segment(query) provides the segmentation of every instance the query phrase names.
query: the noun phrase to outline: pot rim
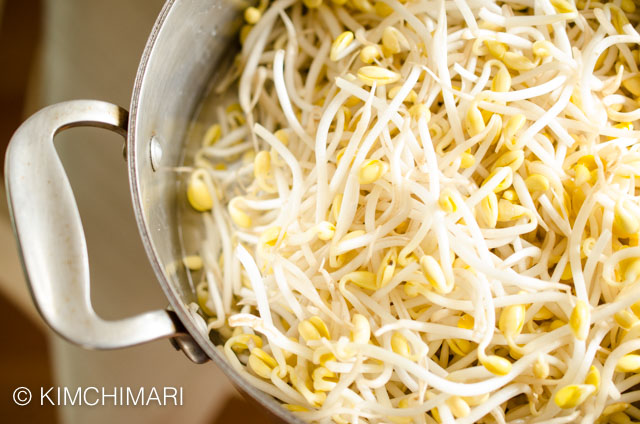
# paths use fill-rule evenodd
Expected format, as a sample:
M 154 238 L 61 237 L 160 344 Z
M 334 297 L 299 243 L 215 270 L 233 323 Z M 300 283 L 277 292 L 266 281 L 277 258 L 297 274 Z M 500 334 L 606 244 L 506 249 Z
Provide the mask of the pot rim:
M 145 82 L 148 66 L 160 32 L 172 8 L 176 4 L 176 0 L 167 0 L 158 16 L 145 46 L 137 71 L 129 111 L 129 130 L 127 136 L 127 162 L 131 195 L 134 213 L 138 229 L 148 260 L 152 267 L 156 277 L 171 306 L 189 334 L 206 354 L 223 372 L 240 391 L 244 395 L 268 410 L 274 417 L 284 422 L 294 424 L 305 424 L 301 419 L 282 407 L 280 403 L 273 398 L 252 385 L 233 368 L 227 359 L 222 356 L 209 339 L 196 326 L 191 317 L 189 312 L 167 277 L 162 264 L 151 239 L 149 226 L 145 217 L 141 199 L 140 180 L 138 170 L 140 165 L 136 147 L 136 136 L 140 110 L 140 96 Z

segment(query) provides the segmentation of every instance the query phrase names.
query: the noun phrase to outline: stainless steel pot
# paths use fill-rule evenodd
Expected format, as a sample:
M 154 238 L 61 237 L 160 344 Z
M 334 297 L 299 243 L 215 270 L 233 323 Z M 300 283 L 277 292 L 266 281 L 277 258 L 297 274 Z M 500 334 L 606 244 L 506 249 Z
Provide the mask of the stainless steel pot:
M 93 100 L 70 101 L 47 107 L 26 120 L 13 136 L 6 155 L 5 176 L 11 216 L 29 286 L 36 305 L 44 319 L 62 337 L 87 348 L 111 349 L 129 346 L 167 337 L 194 362 L 201 363 L 211 359 L 247 397 L 255 401 L 279 422 L 302 423 L 273 399 L 248 384 L 232 368 L 197 325 L 186 305 L 194 300 L 195 296 L 184 269 L 171 265 L 181 262 L 182 253 L 179 235 L 177 188 L 176 174 L 168 169 L 182 163 L 184 152 L 183 142 L 188 126 L 223 56 L 233 48 L 240 10 L 232 0 L 168 0 L 158 18 L 145 48 L 138 70 L 129 112 L 115 105 Z M 139 231 L 150 262 L 170 304 L 170 310 L 159 310 L 116 321 L 106 321 L 97 316 L 91 305 L 88 257 L 84 235 L 77 206 L 67 177 L 53 145 L 53 138 L 57 133 L 76 126 L 91 126 L 108 128 L 125 136 L 131 195 Z

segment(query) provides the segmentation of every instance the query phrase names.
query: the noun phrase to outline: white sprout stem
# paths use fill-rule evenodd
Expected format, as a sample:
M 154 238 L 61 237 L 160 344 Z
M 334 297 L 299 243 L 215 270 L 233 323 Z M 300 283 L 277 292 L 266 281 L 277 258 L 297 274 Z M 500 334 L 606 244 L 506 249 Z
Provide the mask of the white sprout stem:
M 311 150 L 313 147 L 313 142 L 309 136 L 302 127 L 293 110 L 284 80 L 283 70 L 285 53 L 284 50 L 278 50 L 275 55 L 273 65 L 273 80 L 281 107 L 289 124 L 294 131 L 304 142 Z
M 206 275 L 207 286 L 209 290 L 210 297 L 213 303 L 216 314 L 216 319 L 208 323 L 209 328 L 218 328 L 222 327 L 225 323 L 226 319 L 225 312 L 219 290 L 212 272 L 207 272 Z
M 266 325 L 273 325 L 269 303 L 264 286 L 263 279 L 257 266 L 252 256 L 242 245 L 238 244 L 235 251 L 236 257 L 239 259 L 247 273 L 256 297 L 257 304 L 260 316 L 264 321 Z
M 564 85 L 568 78 L 566 75 L 560 75 L 555 78 L 542 84 L 532 87 L 519 90 L 516 90 L 504 93 L 494 92 L 489 92 L 488 96 L 495 101 L 504 102 L 512 102 L 530 99 L 534 97 L 541 96 L 552 92 Z
M 526 393 L 530 391 L 530 388 L 524 384 L 512 384 L 503 388 L 492 396 L 490 400 L 474 408 L 468 416 L 457 420 L 457 423 L 462 424 L 472 424 L 481 418 L 504 402 L 522 393 Z
M 442 95 L 454 138 L 458 144 L 463 143 L 464 139 L 460 118 L 456 110 L 452 93 L 450 92 L 451 86 L 451 82 L 450 74 L 447 67 L 446 52 L 442 47 L 447 45 L 447 16 L 445 12 L 444 1 L 440 1 L 440 10 L 438 18 L 438 25 L 434 36 L 432 45 L 434 56 L 437 66 L 438 74 L 441 83 L 445 89 L 442 91 Z
M 317 183 L 316 216 L 316 224 L 324 219 L 325 212 L 329 203 L 328 196 L 329 187 L 327 181 L 327 138 L 329 131 L 330 125 L 339 108 L 349 96 L 346 92 L 340 92 L 331 102 L 321 117 L 316 134 L 315 150 Z
M 302 196 L 302 172 L 299 163 L 287 148 L 272 134 L 259 124 L 255 123 L 254 132 L 272 146 L 285 161 L 292 171 L 293 182 L 289 199 L 287 203 L 287 207 L 281 213 L 282 220 L 287 222 L 293 219 L 299 210 Z

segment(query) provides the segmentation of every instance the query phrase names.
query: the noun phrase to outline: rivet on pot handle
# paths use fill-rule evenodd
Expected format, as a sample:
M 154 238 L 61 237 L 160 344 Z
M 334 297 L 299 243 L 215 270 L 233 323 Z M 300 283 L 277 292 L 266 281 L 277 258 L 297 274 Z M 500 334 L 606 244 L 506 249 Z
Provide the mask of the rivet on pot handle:
M 121 320 L 106 321 L 97 316 L 92 307 L 89 293 L 90 281 L 86 243 L 77 205 L 69 182 L 53 143 L 54 135 L 70 127 L 87 126 L 107 128 L 125 136 L 127 129 L 127 111 L 117 106 L 99 101 L 79 100 L 61 103 L 42 109 L 22 124 L 12 137 L 5 159 L 5 180 L 14 230 L 19 244 L 23 264 L 34 301 L 45 321 L 59 334 L 70 341 L 88 348 L 109 349 L 134 345 L 161 338 L 174 336 L 180 332 L 179 322 L 172 312 L 160 310 L 145 313 Z

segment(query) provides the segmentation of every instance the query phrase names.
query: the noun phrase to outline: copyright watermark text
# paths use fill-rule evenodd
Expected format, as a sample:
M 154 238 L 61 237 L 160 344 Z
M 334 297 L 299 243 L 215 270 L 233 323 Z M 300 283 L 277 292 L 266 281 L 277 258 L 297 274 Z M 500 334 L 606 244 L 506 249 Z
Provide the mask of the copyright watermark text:
M 24 406 L 32 402 L 41 406 L 153 406 L 183 406 L 183 387 L 162 387 L 141 388 L 121 387 L 98 387 L 94 386 L 73 388 L 54 386 L 53 387 L 39 387 L 39 397 L 34 400 L 30 389 L 26 387 L 17 387 L 13 393 L 13 400 L 16 405 Z
M 19 387 L 14 390 L 13 395 L 13 399 L 14 403 L 20 406 L 26 405 L 30 403 L 32 398 L 32 395 L 29 389 L 25 387 Z

